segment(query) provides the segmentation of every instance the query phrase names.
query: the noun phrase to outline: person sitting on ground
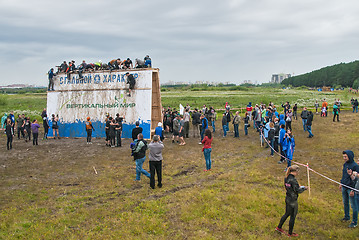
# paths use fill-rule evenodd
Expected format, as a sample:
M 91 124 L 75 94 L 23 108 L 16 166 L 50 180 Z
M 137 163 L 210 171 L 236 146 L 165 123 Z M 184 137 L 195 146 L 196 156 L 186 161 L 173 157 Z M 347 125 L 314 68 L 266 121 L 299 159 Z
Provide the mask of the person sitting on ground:
M 133 68 L 133 64 L 131 60 L 129 59 L 131 58 L 128 58 L 122 62 L 123 69 L 132 69 Z

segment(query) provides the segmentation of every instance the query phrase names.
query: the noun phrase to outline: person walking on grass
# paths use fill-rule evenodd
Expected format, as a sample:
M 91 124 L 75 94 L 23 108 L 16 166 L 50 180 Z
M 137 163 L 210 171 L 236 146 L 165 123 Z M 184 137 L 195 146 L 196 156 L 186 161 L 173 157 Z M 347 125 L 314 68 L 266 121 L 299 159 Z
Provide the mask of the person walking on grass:
M 210 171 L 211 169 L 211 150 L 212 152 L 211 144 L 213 139 L 211 131 L 208 129 L 206 129 L 204 134 L 205 136 L 203 140 L 202 139 L 203 146 L 202 150 L 203 152 L 206 164 L 206 169 L 203 171 Z
M 92 134 L 92 130 L 93 132 L 94 128 L 91 121 L 90 122 L 90 117 L 87 117 L 87 121 L 85 122 L 87 135 L 87 144 L 92 144 L 91 140 Z
M 340 181 L 341 185 L 342 184 L 346 186 L 339 185 L 339 188 L 342 192 L 342 196 L 344 208 L 344 218 L 341 220 L 344 222 L 350 221 L 350 206 L 351 206 L 353 213 L 352 221 L 350 225 L 349 224 L 349 228 L 354 228 L 357 226 L 358 216 L 358 207 L 353 194 L 351 194 L 352 189 L 345 187 L 347 186 L 353 188 L 355 187 L 355 181 L 351 179 L 351 177 L 350 173 L 353 171 L 359 172 L 359 168 L 358 164 L 354 161 L 354 153 L 350 150 L 345 150 L 347 151 L 343 151 L 343 156 L 344 162 L 342 172 L 342 177 Z
M 338 104 L 339 106 L 338 102 L 335 102 L 333 106 L 333 122 L 335 122 L 335 117 L 337 117 L 337 122 L 339 122 L 339 108 Z
M 147 143 L 143 138 L 143 134 L 141 133 L 140 132 L 137 136 L 137 141 L 134 147 L 133 153 L 134 159 L 136 163 L 136 176 L 135 181 L 140 181 L 141 173 L 145 175 L 146 177 L 150 178 L 150 173 L 143 169 L 143 163 L 145 162 L 146 158 Z
M 5 130 L 7 138 L 7 150 L 11 150 L 12 149 L 12 145 L 14 134 L 14 132 L 12 126 L 12 122 L 10 118 L 8 118 L 5 123 Z
M 286 199 L 285 197 L 286 208 L 285 213 L 281 218 L 276 230 L 277 231 L 283 234 L 286 234 L 291 237 L 295 237 L 299 235 L 295 233 L 294 234 L 293 230 L 295 222 L 295 219 L 298 212 L 298 195 L 308 189 L 307 187 L 303 186 L 299 186 L 298 181 L 297 183 L 296 177 L 298 174 L 299 170 L 299 166 L 295 165 L 293 165 L 288 168 L 286 172 L 286 176 L 284 180 L 284 184 L 286 191 Z M 287 234 L 282 228 L 283 224 L 290 215 L 289 226 L 289 230 Z
M 311 110 L 310 112 L 309 110 L 306 124 L 306 128 L 309 134 L 308 138 L 312 138 L 314 136 L 312 132 L 312 124 L 314 116 L 314 115 Z
M 162 142 L 161 143 L 160 138 L 158 135 L 154 135 L 153 138 L 152 142 L 148 145 L 149 151 L 149 158 L 150 178 L 150 187 L 155 190 L 155 174 L 157 174 L 158 182 L 157 186 L 160 188 L 162 187 L 162 162 L 163 158 L 162 153 L 164 146 Z
M 38 136 L 40 125 L 39 125 L 37 120 L 36 119 L 34 120 L 33 121 L 31 125 L 31 127 L 33 135 L 33 145 L 38 145 Z

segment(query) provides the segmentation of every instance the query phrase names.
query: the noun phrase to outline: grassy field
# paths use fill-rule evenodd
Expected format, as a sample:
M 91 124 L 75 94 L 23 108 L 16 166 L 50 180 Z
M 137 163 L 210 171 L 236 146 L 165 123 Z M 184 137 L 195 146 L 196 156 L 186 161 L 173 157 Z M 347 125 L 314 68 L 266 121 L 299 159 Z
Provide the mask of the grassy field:
M 37 147 L 16 139 L 13 151 L 5 151 L 5 137 L 1 132 L 0 140 L 3 151 L 0 157 L 0 239 L 216 239 L 280 239 L 284 237 L 273 231 L 285 210 L 283 181 L 285 165 L 277 164 L 279 157 L 270 158 L 270 150 L 260 147 L 258 134 L 251 127 L 248 137 L 244 136 L 241 123 L 240 139 L 234 139 L 232 133 L 225 139 L 216 131 L 212 152 L 213 172 L 203 172 L 205 162 L 198 139 L 190 138 L 185 146 L 178 146 L 166 138 L 163 165 L 163 188 L 150 189 L 149 180 L 142 177 L 140 182 L 134 182 L 135 172 L 134 163 L 129 154 L 129 141 L 125 140 L 122 148 L 106 148 L 103 139 L 95 139 L 93 145 L 86 145 L 84 139 L 66 139 L 41 141 Z M 336 180 L 340 180 L 343 161 L 341 152 L 348 148 L 358 154 L 359 115 L 344 110 L 341 115 L 341 122 L 332 122 L 330 113 L 328 118 L 315 117 L 313 125 L 314 138 L 308 139 L 301 126 L 301 121 L 293 121 L 293 126 L 296 143 L 294 160 L 303 163 L 309 163 L 312 168 Z M 298 239 L 357 239 L 359 229 L 348 230 L 347 224 L 339 221 L 343 216 L 341 195 L 336 184 L 311 173 L 311 197 L 306 191 L 299 197 L 299 211 L 294 230 L 301 235 Z M 166 92 L 162 94 L 164 106 L 177 106 L 181 103 L 199 107 L 205 103 L 220 109 L 227 100 L 234 107 L 241 107 L 250 102 L 269 102 L 272 98 L 276 105 L 284 101 L 311 103 L 316 99 L 327 98 L 330 104 L 337 97 L 347 106 L 351 95 L 344 92 L 321 94 L 299 90 L 256 89 L 251 92 Z M 7 108 L 0 111 L 25 110 L 36 101 L 38 106 L 30 111 L 41 111 L 44 106 L 44 95 L 24 96 L 11 96 L 6 101 Z M 297 179 L 301 185 L 307 185 L 306 169 L 302 168 Z M 143 166 L 148 170 L 148 159 Z M 283 229 L 288 228 L 288 219 Z
M 223 109 L 226 102 L 229 102 L 232 108 L 245 108 L 248 102 L 257 103 L 263 102 L 267 104 L 271 101 L 280 109 L 280 105 L 288 100 L 293 106 L 295 102 L 300 107 L 307 107 L 314 108 L 314 103 L 317 99 L 320 104 L 322 99 L 326 99 L 331 106 L 335 99 L 340 99 L 344 108 L 351 109 L 350 101 L 351 97 L 357 98 L 357 95 L 350 93 L 345 90 L 332 92 L 322 92 L 299 89 L 288 89 L 268 88 L 254 87 L 245 89 L 247 91 L 178 91 L 174 90 L 162 92 L 162 105 L 165 107 L 169 106 L 179 108 L 179 104 L 185 105 L 188 104 L 195 107 L 202 107 L 204 103 L 208 106 L 212 106 L 216 109 Z M 0 94 L 0 113 L 2 114 L 14 111 L 15 115 L 24 113 L 32 118 L 38 118 L 42 111 L 46 106 L 46 93 L 31 93 L 27 94 L 11 94 L 13 95 Z

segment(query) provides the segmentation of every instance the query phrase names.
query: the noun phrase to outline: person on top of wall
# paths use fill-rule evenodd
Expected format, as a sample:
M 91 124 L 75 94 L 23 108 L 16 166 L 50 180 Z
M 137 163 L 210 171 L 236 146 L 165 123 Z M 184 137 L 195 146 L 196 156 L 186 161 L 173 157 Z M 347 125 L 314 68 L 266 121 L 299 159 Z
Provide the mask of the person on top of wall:
M 148 66 L 146 66 L 144 61 L 140 59 L 136 58 L 135 63 L 135 68 L 145 68 Z
M 122 65 L 123 69 L 132 69 L 133 68 L 133 64 L 131 60 L 129 59 L 131 58 L 128 58 L 122 62 Z
M 48 85 L 48 91 L 54 91 L 54 79 L 53 79 L 55 75 L 54 73 L 54 69 L 52 68 L 51 68 L 48 73 L 49 84 Z
M 120 69 L 121 60 L 119 57 L 118 59 L 114 59 L 109 62 L 108 61 L 108 66 L 110 71 L 118 69 Z
M 148 56 L 150 55 L 146 55 L 144 58 L 144 62 L 146 67 L 149 68 L 153 67 L 152 66 L 152 62 L 150 57 Z

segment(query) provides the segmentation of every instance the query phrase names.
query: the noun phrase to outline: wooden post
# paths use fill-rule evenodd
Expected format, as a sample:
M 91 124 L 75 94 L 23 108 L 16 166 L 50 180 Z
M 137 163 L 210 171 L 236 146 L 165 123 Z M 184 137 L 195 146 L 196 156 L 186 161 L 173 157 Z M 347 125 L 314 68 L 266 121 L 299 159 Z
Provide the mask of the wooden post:
M 307 163 L 307 172 L 308 184 L 309 198 L 311 195 L 310 180 L 309 169 L 309 163 Z
M 154 69 L 152 72 L 152 104 L 151 123 L 151 136 L 155 135 L 154 134 L 155 129 L 157 126 L 158 122 L 162 122 L 163 117 L 162 114 L 161 94 L 160 89 L 159 69 Z

